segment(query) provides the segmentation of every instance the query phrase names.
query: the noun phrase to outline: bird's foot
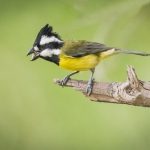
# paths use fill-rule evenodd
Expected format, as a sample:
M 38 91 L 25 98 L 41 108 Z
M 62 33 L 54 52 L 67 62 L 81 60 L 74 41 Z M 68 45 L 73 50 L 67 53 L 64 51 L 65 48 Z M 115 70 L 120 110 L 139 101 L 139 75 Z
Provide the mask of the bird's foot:
M 62 86 L 62 87 L 67 84 L 68 80 L 70 80 L 70 77 L 73 75 L 78 73 L 80 71 L 76 71 L 68 75 L 58 83 Z
M 70 76 L 67 76 L 61 80 L 60 83 L 60 84 L 62 87 L 67 84 L 67 83 L 70 78 Z
M 94 82 L 94 78 L 88 82 L 86 90 L 87 95 L 89 96 L 92 92 Z

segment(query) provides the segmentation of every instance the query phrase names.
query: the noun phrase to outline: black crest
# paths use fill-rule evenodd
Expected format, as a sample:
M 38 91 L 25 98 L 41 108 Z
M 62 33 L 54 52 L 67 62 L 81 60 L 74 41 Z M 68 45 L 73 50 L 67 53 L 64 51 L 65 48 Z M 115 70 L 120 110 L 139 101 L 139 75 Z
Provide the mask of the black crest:
M 44 36 L 44 35 L 49 37 L 54 36 L 59 39 L 61 40 L 61 37 L 55 32 L 53 32 L 53 30 L 52 26 L 49 26 L 49 24 L 47 24 L 43 27 L 42 27 L 38 34 L 36 38 L 33 46 L 34 46 L 39 44 L 42 36 Z

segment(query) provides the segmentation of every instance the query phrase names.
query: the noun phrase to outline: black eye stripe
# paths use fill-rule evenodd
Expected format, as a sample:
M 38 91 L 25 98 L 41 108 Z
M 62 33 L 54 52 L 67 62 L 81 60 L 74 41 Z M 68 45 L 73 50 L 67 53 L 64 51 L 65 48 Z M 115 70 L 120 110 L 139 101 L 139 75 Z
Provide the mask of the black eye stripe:
M 53 42 L 49 43 L 43 45 L 39 45 L 41 46 L 38 48 L 44 49 L 48 49 L 46 48 L 53 49 L 58 49 L 62 47 L 63 45 L 63 43 Z

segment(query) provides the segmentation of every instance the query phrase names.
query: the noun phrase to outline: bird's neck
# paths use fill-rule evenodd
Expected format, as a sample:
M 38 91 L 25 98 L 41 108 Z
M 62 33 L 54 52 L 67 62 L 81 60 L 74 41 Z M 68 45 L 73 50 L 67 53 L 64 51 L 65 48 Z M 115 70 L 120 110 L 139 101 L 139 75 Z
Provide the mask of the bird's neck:
M 59 55 L 54 55 L 50 57 L 40 57 L 43 59 L 53 63 L 57 65 L 59 65 L 59 60 L 60 62 Z
M 55 63 L 57 65 L 59 65 L 59 61 L 60 61 L 59 55 L 53 55 L 50 59 L 49 57 L 49 61 Z

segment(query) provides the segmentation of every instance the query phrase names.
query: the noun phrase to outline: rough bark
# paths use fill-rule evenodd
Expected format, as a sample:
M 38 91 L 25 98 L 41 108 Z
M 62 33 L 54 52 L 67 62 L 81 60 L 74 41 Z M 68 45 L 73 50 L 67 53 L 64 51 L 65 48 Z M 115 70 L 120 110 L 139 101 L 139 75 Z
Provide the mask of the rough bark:
M 89 97 L 85 92 L 87 84 L 87 81 L 77 80 L 70 79 L 65 86 L 74 88 L 79 91 L 81 92 L 91 100 L 93 101 L 100 102 L 114 103 L 121 104 L 125 104 L 137 106 L 150 107 L 150 82 L 143 81 L 139 80 L 137 76 L 133 67 L 132 66 L 128 66 L 127 69 L 127 81 L 125 82 L 115 82 L 111 83 L 103 82 L 95 82 L 93 88 L 92 94 Z M 60 85 L 60 80 L 55 80 L 55 83 L 59 85 Z

